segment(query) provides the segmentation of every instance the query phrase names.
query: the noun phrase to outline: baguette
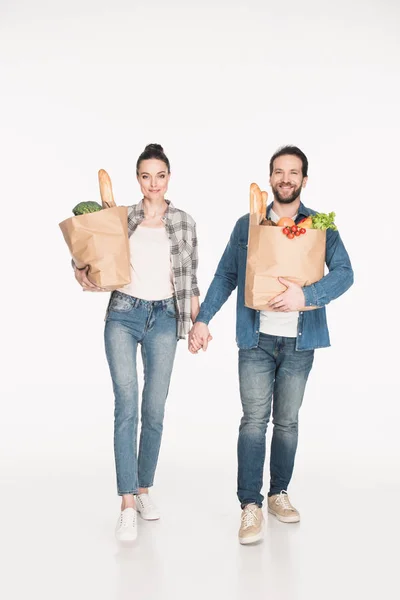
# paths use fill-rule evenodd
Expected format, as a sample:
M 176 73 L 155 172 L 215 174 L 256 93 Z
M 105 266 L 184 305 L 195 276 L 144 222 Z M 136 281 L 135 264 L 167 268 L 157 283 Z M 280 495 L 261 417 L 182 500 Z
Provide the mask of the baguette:
M 104 169 L 100 169 L 98 173 L 100 192 L 103 208 L 110 208 L 116 206 L 113 195 L 111 180 L 108 174 Z
M 267 198 L 268 196 L 267 192 L 262 192 L 257 184 L 252 183 L 250 187 L 250 213 L 257 215 L 259 224 L 265 217 L 266 215 Z

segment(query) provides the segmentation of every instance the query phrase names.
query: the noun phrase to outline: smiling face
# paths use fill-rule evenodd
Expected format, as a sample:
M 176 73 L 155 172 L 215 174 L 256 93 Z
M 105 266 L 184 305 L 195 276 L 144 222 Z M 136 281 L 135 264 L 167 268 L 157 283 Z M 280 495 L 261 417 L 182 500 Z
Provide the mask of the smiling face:
M 163 161 L 156 159 L 148 159 L 140 162 L 137 178 L 144 197 L 145 198 L 151 201 L 158 201 L 163 200 L 168 188 L 168 184 L 170 179 L 170 174 L 167 166 Z
M 302 162 L 300 158 L 294 155 L 283 155 L 278 157 L 274 160 L 272 173 L 270 177 L 270 184 L 276 201 L 283 204 L 290 204 L 299 198 L 301 191 L 306 185 L 308 178 L 302 176 Z

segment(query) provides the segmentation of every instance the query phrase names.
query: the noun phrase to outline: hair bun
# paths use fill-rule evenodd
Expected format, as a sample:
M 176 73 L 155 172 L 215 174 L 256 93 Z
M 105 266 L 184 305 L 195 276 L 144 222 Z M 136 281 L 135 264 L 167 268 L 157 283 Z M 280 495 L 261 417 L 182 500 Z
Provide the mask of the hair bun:
M 163 147 L 159 144 L 150 144 L 145 147 L 145 150 L 142 152 L 137 161 L 136 168 L 137 175 L 139 175 L 139 168 L 142 161 L 155 159 L 163 162 L 167 167 L 168 173 L 170 173 L 170 164 L 168 159 L 164 152 Z
M 163 153 L 164 152 L 163 147 L 159 144 L 150 144 L 145 147 L 145 151 L 151 150 L 156 151 Z

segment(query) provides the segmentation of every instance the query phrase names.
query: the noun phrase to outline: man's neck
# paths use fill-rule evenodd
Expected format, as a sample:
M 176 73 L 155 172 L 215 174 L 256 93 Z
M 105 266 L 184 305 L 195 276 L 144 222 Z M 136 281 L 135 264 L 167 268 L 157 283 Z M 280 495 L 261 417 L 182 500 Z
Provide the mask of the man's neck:
M 297 214 L 299 209 L 300 203 L 300 196 L 295 201 L 290 203 L 291 204 L 286 204 L 279 202 L 274 199 L 273 203 L 271 207 L 275 214 L 276 214 L 280 217 L 287 217 L 291 218 Z

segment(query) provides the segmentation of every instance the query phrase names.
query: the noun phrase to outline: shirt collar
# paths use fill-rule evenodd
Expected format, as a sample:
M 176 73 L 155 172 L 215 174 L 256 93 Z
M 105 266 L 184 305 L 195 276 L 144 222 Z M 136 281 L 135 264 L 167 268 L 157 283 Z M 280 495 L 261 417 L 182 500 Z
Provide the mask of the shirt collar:
M 144 203 L 142 199 L 139 203 L 133 206 L 132 219 L 135 223 L 139 223 L 144 220 L 145 215 L 144 212 Z M 167 222 L 171 220 L 172 215 L 176 210 L 172 202 L 166 199 L 167 207 L 165 214 L 161 219 L 163 222 Z
M 302 202 L 301 201 L 298 209 L 297 218 L 302 217 L 306 217 L 310 216 L 311 212 L 308 208 L 304 206 Z M 268 205 L 267 210 L 267 218 L 269 218 L 269 216 L 272 206 L 272 202 Z

